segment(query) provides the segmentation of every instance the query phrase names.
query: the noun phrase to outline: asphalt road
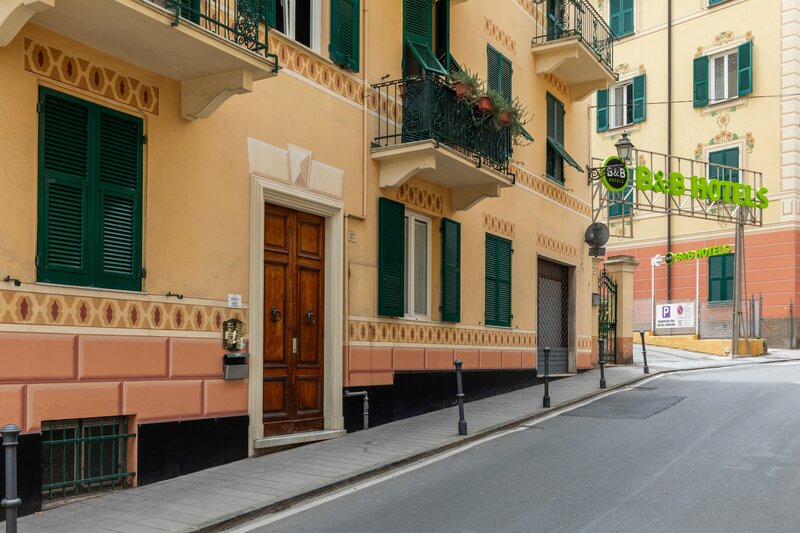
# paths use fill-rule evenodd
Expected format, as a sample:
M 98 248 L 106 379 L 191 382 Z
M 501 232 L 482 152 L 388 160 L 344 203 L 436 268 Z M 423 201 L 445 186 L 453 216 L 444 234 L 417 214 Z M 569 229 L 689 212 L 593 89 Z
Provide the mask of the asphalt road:
M 262 532 L 519 532 L 800 532 L 800 365 L 794 363 L 743 367 L 672 375 L 650 381 L 638 388 L 613 394 L 570 412 L 472 448 L 451 457 L 255 529 Z

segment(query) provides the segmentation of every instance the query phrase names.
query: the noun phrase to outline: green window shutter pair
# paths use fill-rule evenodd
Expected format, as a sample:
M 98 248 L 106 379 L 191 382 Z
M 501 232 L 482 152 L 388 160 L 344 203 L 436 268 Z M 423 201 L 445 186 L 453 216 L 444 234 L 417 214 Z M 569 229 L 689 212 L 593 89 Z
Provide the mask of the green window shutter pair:
M 714 165 L 722 165 L 738 169 L 740 165 L 739 158 L 739 148 L 735 147 L 708 153 L 709 161 L 708 178 L 713 179 L 724 180 L 738 183 L 739 179 L 738 170 L 731 170 L 726 168 L 722 168 Z
M 739 46 L 737 51 L 738 59 L 738 96 L 741 97 L 752 93 L 753 89 L 753 63 L 752 42 L 748 41 Z M 707 106 L 709 102 L 709 56 L 701 56 L 694 59 L 693 104 L 694 108 Z
M 381 197 L 379 201 L 378 270 L 378 315 L 398 317 L 404 316 L 405 306 L 405 253 L 406 249 L 405 234 L 405 206 L 401 203 Z M 460 223 L 444 218 L 441 225 L 442 245 L 442 321 L 460 322 Z
M 508 101 L 512 101 L 512 79 L 513 69 L 511 61 L 500 53 L 490 45 L 487 45 L 487 84 L 489 89 L 497 91 Z
M 632 79 L 632 91 L 633 95 L 631 123 L 637 123 L 642 122 L 646 120 L 646 75 L 639 75 Z M 607 131 L 610 126 L 610 115 L 609 88 L 597 91 L 596 128 L 597 132 Z
M 733 297 L 734 261 L 734 254 L 726 254 L 724 255 L 709 257 L 708 302 L 719 301 L 731 301 Z
M 616 37 L 621 37 L 634 32 L 634 0 L 611 0 L 610 5 L 610 26 L 612 31 Z
M 355 72 L 359 70 L 360 50 L 359 46 L 360 24 L 360 0 L 331 0 L 331 26 L 330 53 L 332 61 Z
M 512 252 L 511 241 L 491 234 L 486 234 L 485 263 L 486 272 L 485 277 L 485 323 L 489 325 L 511 327 L 511 282 Z
M 142 142 L 143 132 L 141 119 L 43 88 L 39 92 L 42 109 L 39 133 L 39 191 L 38 250 L 40 259 L 37 274 L 38 281 L 141 291 Z

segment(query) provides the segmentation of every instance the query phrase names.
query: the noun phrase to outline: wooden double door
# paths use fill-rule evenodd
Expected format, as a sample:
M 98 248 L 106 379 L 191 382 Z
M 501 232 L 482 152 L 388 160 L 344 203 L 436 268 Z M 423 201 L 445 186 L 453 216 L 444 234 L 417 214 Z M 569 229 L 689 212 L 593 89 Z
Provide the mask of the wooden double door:
M 265 436 L 324 429 L 323 406 L 324 373 L 324 259 L 325 227 L 324 218 L 282 207 L 266 204 L 264 220 L 264 310 L 263 419 Z

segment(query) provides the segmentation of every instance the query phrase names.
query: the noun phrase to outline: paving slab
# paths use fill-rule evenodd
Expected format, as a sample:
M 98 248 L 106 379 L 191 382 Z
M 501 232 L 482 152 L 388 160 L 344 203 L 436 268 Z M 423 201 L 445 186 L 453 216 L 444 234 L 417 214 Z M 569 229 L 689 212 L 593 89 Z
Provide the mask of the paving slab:
M 457 435 L 458 408 L 453 407 L 349 434 L 339 438 L 243 460 L 146 486 L 105 494 L 24 517 L 19 520 L 21 532 L 88 532 L 147 533 L 205 531 L 219 531 L 247 518 L 269 513 L 301 500 L 383 472 L 550 413 L 553 409 L 581 402 L 604 392 L 599 387 L 599 369 L 553 381 L 550 386 L 551 409 L 542 408 L 543 384 L 465 404 L 469 435 Z M 733 359 L 659 347 L 647 348 L 650 374 L 717 367 L 800 360 L 800 350 L 772 350 L 766 357 Z M 633 365 L 609 365 L 605 370 L 607 390 L 628 386 L 644 379 L 641 352 L 637 345 Z

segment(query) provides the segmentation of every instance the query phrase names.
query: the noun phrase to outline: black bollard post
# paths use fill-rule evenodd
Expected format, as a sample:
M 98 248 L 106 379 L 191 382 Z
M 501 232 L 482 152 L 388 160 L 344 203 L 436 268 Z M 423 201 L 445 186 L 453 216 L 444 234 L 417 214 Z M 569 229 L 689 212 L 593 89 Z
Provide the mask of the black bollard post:
M 645 342 L 645 331 L 641 330 L 643 331 L 640 331 L 642 350 L 644 366 L 644 372 L 645 374 L 649 374 L 649 369 L 647 361 L 646 347 Z
M 543 408 L 550 408 L 549 385 L 549 362 L 550 348 L 545 346 L 544 351 L 544 387 Z
M 6 520 L 6 529 L 7 533 L 17 533 L 17 508 L 21 505 L 21 501 L 17 495 L 17 455 L 18 437 L 20 432 L 20 428 L 14 424 L 8 424 L 0 430 L 0 436 L 2 436 L 2 444 L 5 451 L 5 498 L 0 501 L 0 505 L 5 508 Z
M 605 360 L 604 347 L 604 339 L 598 339 L 599 347 L 599 359 L 601 376 L 600 381 L 600 389 L 606 389 L 606 383 L 604 371 Z
M 458 435 L 467 435 L 467 425 L 464 412 L 464 398 L 462 376 L 461 368 L 463 363 L 461 360 L 457 359 L 454 363 L 456 373 L 457 387 L 457 392 L 456 396 L 459 409 Z

